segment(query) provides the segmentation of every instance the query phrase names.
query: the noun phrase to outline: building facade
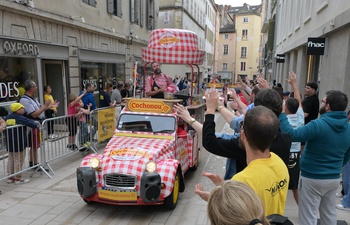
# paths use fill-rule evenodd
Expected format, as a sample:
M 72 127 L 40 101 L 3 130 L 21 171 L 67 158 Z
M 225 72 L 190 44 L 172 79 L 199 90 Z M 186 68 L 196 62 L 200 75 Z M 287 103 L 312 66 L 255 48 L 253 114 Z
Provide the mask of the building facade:
M 212 71 L 208 71 L 208 76 L 214 73 L 218 73 L 217 72 L 219 69 L 218 60 L 219 62 L 219 48 L 220 44 L 219 40 L 221 24 L 221 20 L 223 12 L 221 7 L 218 5 L 216 5 L 217 11 L 216 17 L 215 32 L 215 41 L 216 39 L 214 46 L 214 61 Z
M 232 17 L 235 22 L 236 38 L 235 70 L 235 74 L 243 79 L 247 78 L 251 80 L 255 78 L 256 75 L 259 71 L 259 67 L 261 55 L 260 41 L 261 37 L 261 5 L 257 5 L 251 6 L 245 3 L 242 7 L 232 7 L 227 13 Z
M 67 0 L 55 1 L 31 0 L 23 1 L 6 0 L 0 2 L 0 42 L 1 86 L 5 87 L 0 98 L 3 104 L 17 100 L 22 93 L 18 90 L 26 79 L 33 79 L 38 85 L 38 98 L 43 103 L 43 85 L 52 85 L 54 98 L 61 102 L 58 114 L 63 116 L 66 112 L 67 100 L 70 93 L 79 93 L 87 82 L 92 82 L 96 85 L 95 95 L 98 103 L 97 92 L 103 88 L 103 84 L 108 80 L 115 82 L 120 81 L 126 81 L 131 78 L 133 65 L 137 59 L 141 68 L 141 48 L 146 46 L 151 31 L 156 27 L 158 4 L 156 0 L 143 1 L 139 0 L 132 1 L 112 0 L 103 1 L 87 0 Z
M 203 64 L 199 65 L 200 73 L 197 73 L 197 68 L 194 68 L 195 74 L 194 82 L 199 79 L 200 82 L 207 77 L 208 71 L 213 71 L 216 36 L 216 25 L 217 9 L 214 0 L 165 0 L 159 2 L 159 7 L 158 28 L 170 28 L 190 30 L 196 33 L 198 37 L 198 47 L 199 49 L 207 52 L 205 60 Z M 173 78 L 178 77 L 185 77 L 191 80 L 191 67 L 184 65 L 163 65 L 161 70 Z
M 319 94 L 321 99 L 324 95 L 326 91 L 334 89 L 344 91 L 348 96 L 350 93 L 348 86 L 350 79 L 349 72 L 350 42 L 349 36 L 350 32 L 350 6 L 347 0 L 332 1 L 328 0 L 321 0 L 305 1 L 299 0 L 293 1 L 279 0 L 275 2 L 275 42 L 274 58 L 281 55 L 285 58 L 284 63 L 275 63 L 273 70 L 274 76 L 277 81 L 281 82 L 285 89 L 289 88 L 284 80 L 288 77 L 288 72 L 292 70 L 297 74 L 297 80 L 302 93 L 303 93 L 306 82 L 311 81 L 319 82 Z
M 232 23 L 224 26 L 220 28 L 219 43 L 220 43 L 219 48 L 219 62 L 217 74 L 221 77 L 221 80 L 226 82 L 230 81 L 232 82 L 236 80 L 235 73 L 236 40 L 236 34 L 235 25 L 236 24 Z

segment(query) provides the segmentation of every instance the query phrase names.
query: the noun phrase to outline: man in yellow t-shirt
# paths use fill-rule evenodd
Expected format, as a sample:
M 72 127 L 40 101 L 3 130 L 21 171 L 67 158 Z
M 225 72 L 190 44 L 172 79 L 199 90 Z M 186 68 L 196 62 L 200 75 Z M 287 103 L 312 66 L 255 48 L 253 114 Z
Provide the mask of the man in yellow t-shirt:
M 242 171 L 233 176 L 232 180 L 240 181 L 251 187 L 257 194 L 262 202 L 265 211 L 265 215 L 278 214 L 283 215 L 287 196 L 289 179 L 288 169 L 282 160 L 276 155 L 268 150 L 269 149 L 279 129 L 279 122 L 277 116 L 268 108 L 261 106 L 256 106 L 248 111 L 241 126 L 240 146 L 246 150 L 248 166 Z M 216 174 L 203 172 L 203 176 L 207 176 L 209 178 L 217 185 L 224 181 L 222 177 Z M 201 185 L 196 185 L 195 192 L 203 199 L 207 201 L 209 197 L 209 192 L 206 192 Z
M 249 163 L 249 165 L 242 171 L 234 176 L 233 176 L 232 180 L 240 181 L 246 184 L 252 188 L 257 194 L 260 198 L 263 204 L 265 211 L 265 215 L 278 214 L 283 215 L 287 196 L 289 179 L 288 171 L 283 161 L 275 154 L 271 152 L 271 158 L 265 158 L 255 159 Z

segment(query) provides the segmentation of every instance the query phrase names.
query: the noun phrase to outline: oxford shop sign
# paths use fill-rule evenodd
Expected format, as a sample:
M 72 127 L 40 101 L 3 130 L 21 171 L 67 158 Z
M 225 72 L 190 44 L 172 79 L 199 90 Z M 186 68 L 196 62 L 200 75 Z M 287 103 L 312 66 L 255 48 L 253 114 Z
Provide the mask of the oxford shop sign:
M 3 50 L 5 54 L 18 55 L 24 55 L 35 56 L 39 55 L 39 48 L 37 45 L 23 42 L 9 41 L 4 41 L 3 44 Z
M 308 38 L 307 47 L 307 55 L 324 55 L 325 45 L 325 38 Z

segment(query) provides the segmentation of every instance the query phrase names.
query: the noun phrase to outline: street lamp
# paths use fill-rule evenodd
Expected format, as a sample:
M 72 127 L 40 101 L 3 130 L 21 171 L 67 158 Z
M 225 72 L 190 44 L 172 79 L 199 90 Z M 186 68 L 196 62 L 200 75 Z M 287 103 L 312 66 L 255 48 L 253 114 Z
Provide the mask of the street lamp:
M 127 37 L 127 44 L 131 45 L 133 41 L 133 37 L 134 36 L 130 35 L 128 36 Z

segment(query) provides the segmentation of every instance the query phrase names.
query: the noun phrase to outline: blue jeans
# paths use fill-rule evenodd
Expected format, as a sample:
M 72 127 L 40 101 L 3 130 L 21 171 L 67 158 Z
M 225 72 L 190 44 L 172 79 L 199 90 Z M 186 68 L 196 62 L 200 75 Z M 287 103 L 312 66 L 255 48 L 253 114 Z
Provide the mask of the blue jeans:
M 231 158 L 227 158 L 226 163 L 225 169 L 226 169 L 224 176 L 224 180 L 230 180 L 236 173 L 236 160 Z M 240 135 L 233 134 L 225 134 L 217 133 L 216 131 L 215 136 L 224 139 L 229 139 L 236 138 Z
M 82 145 L 88 141 L 89 141 L 90 136 L 89 138 L 89 136 L 88 127 L 86 122 L 81 122 L 80 120 L 79 125 L 80 126 L 79 139 L 80 145 Z
M 342 179 L 343 181 L 344 195 L 341 202 L 344 207 L 350 208 L 350 161 L 348 161 L 343 168 Z
M 91 134 L 91 138 L 94 139 L 94 137 L 97 131 L 98 127 L 98 123 L 96 119 L 97 118 L 91 118 L 92 122 L 92 125 L 93 127 L 91 131 L 90 130 Z

